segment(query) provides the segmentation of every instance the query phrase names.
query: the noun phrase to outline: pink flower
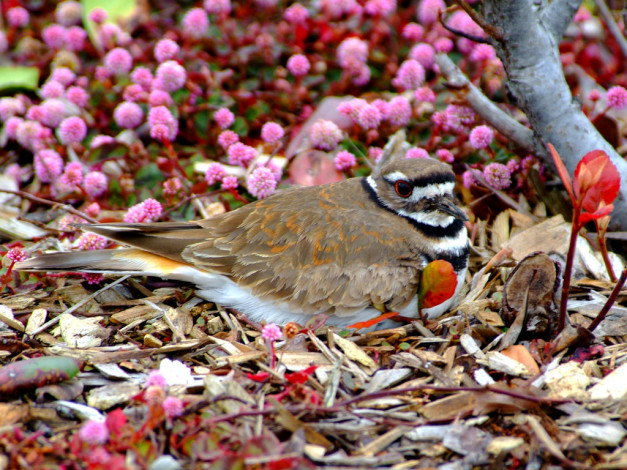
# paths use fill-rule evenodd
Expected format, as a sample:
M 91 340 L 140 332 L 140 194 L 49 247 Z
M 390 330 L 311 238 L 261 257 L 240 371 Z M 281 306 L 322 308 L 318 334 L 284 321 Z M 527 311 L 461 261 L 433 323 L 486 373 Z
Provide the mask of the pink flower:
M 66 0 L 58 3 L 55 12 L 55 18 L 57 22 L 65 26 L 71 26 L 77 24 L 81 21 L 82 7 L 78 1 Z
M 155 83 L 153 81 L 153 86 L 171 93 L 183 87 L 187 78 L 185 69 L 175 61 L 170 60 L 160 64 L 157 69 Z
M 77 241 L 77 246 L 82 250 L 101 250 L 106 247 L 108 243 L 107 239 L 99 235 L 92 233 L 83 233 Z
M 264 326 L 262 330 L 262 338 L 267 341 L 273 342 L 281 339 L 284 336 L 280 327 L 273 323 L 269 323 Z
M 506 166 L 500 163 L 493 162 L 486 166 L 483 171 L 483 175 L 485 179 L 488 184 L 496 189 L 501 190 L 505 189 L 511 185 L 511 176 L 510 172 Z
M 101 24 L 105 22 L 108 18 L 108 13 L 103 8 L 97 7 L 96 7 L 89 12 L 88 17 L 90 20 L 97 24 Z
M 40 150 L 45 142 L 49 140 L 49 129 L 44 127 L 38 122 L 30 120 L 24 120 L 18 124 L 15 133 L 15 139 L 24 147 L 30 150 L 35 151 Z
M 413 46 L 410 50 L 408 55 L 410 59 L 414 60 L 421 64 L 424 69 L 428 69 L 432 68 L 435 62 L 435 49 L 429 44 L 424 43 L 420 43 Z
M 341 42 L 337 49 L 337 58 L 339 65 L 343 68 L 351 68 L 353 61 L 365 63 L 368 57 L 368 46 L 366 42 L 356 37 L 350 37 Z
M 114 113 L 114 119 L 119 127 L 127 129 L 132 129 L 138 126 L 143 122 L 144 114 L 140 106 L 134 102 L 124 101 L 116 106 Z
M 436 22 L 438 18 L 438 12 L 446 10 L 446 6 L 443 0 L 421 0 L 417 10 L 417 17 L 420 23 L 426 26 Z
M 463 181 L 463 184 L 466 189 L 470 189 L 472 185 L 476 184 L 476 179 L 470 170 L 468 170 L 463 173 L 462 177 Z
M 379 147 L 371 147 L 369 148 L 368 149 L 368 157 L 372 160 L 376 162 L 379 160 L 383 152 L 383 149 Z
M 111 144 L 115 143 L 115 139 L 113 137 L 105 135 L 96 135 L 92 140 L 91 139 L 90 148 L 93 149 L 103 145 Z
M 97 217 L 100 213 L 101 209 L 100 205 L 96 202 L 92 202 L 94 203 L 89 204 L 84 210 L 85 213 L 91 217 Z
M 388 16 L 396 10 L 396 0 L 368 0 L 365 5 L 364 9 L 367 14 L 371 16 Z
M 4 97 L 0 99 L 0 120 L 4 122 L 10 117 L 23 114 L 26 110 L 25 106 L 19 99 L 11 97 Z
M 469 137 L 469 141 L 472 147 L 476 149 L 480 149 L 488 147 L 492 141 L 494 137 L 494 131 L 490 127 L 483 125 L 474 128 L 470 133 Z
M 412 111 L 411 106 L 408 100 L 402 96 L 398 96 L 393 98 L 389 101 L 389 105 L 388 110 L 387 119 L 393 126 L 397 126 L 401 127 L 408 124 L 411 116 Z
M 7 138 L 11 139 L 16 140 L 16 133 L 19 126 L 24 120 L 18 117 L 12 116 L 5 121 L 4 130 L 6 134 Z
M 263 199 L 274 193 L 276 189 L 277 182 L 271 170 L 265 167 L 257 167 L 250 175 L 247 180 L 247 186 L 249 193 L 259 199 Z
M 211 162 L 208 166 L 205 175 L 205 179 L 210 186 L 222 180 L 227 174 L 225 167 L 221 164 L 217 162 Z
M 71 26 L 66 30 L 65 37 L 65 46 L 67 50 L 74 51 L 82 51 L 85 46 L 85 42 L 87 38 L 87 34 L 85 30 L 78 26 Z
M 506 164 L 508 171 L 509 169 L 510 174 L 513 173 L 519 169 L 520 165 L 520 164 L 517 160 L 512 158 L 513 159 L 508 160 Z
M 211 14 L 228 14 L 231 10 L 231 4 L 230 0 L 205 0 L 203 5 L 206 11 Z
M 153 222 L 162 212 L 162 207 L 160 203 L 154 199 L 148 199 L 143 202 L 130 207 L 124 217 L 124 222 L 132 223 L 147 222 Z
M 370 104 L 366 104 L 359 109 L 357 119 L 358 124 L 365 130 L 372 129 L 376 129 L 379 125 L 382 119 L 381 113 L 378 107 L 374 105 Z
M 407 159 L 422 158 L 430 158 L 430 157 L 428 153 L 425 149 L 416 147 L 415 147 L 408 149 L 405 155 L 406 160 Z
M 294 24 L 301 23 L 305 22 L 309 16 L 308 10 L 303 6 L 299 3 L 294 3 L 284 11 L 283 17 L 290 23 Z
M 343 137 L 342 132 L 334 122 L 328 120 L 320 119 L 311 126 L 310 133 L 311 144 L 316 148 L 329 151 L 335 149 Z
M 162 406 L 166 416 L 169 418 L 173 418 L 179 416 L 183 413 L 184 408 L 183 403 L 179 398 L 173 396 L 169 396 L 164 399 L 161 405 Z
M 65 170 L 61 178 L 62 184 L 70 186 L 76 186 L 80 185 L 83 181 L 83 167 L 82 163 L 78 162 L 71 162 L 66 165 Z
M 151 370 L 148 374 L 144 387 L 147 388 L 153 386 L 159 387 L 165 390 L 168 386 L 167 380 L 163 374 L 158 370 Z
M 602 95 L 600 91 L 597 89 L 592 89 L 589 93 L 587 97 L 588 100 L 595 102 L 601 99 Z
M 394 85 L 406 90 L 409 89 L 416 89 L 423 84 L 425 77 L 425 71 L 422 65 L 416 60 L 409 59 L 403 62 L 399 68 L 396 76 L 393 81 Z
M 100 445 L 106 443 L 109 437 L 109 431 L 104 421 L 89 420 L 83 424 L 79 431 L 79 436 L 85 443 L 93 445 Z
M 125 49 L 117 47 L 113 49 L 106 54 L 104 58 L 104 65 L 111 75 L 120 75 L 127 74 L 131 69 L 133 60 L 129 52 Z
M 173 196 L 179 193 L 183 189 L 183 185 L 178 177 L 173 177 L 163 182 L 163 194 L 167 196 Z
M 470 59 L 474 61 L 487 61 L 492 60 L 496 58 L 496 53 L 494 49 L 491 45 L 487 44 L 477 44 L 473 49 L 470 55 Z
M 61 175 L 63 170 L 63 161 L 60 155 L 56 151 L 49 149 L 43 149 L 35 155 L 34 163 L 35 173 L 40 181 L 43 183 L 50 183 Z
M 103 274 L 95 273 L 83 273 L 83 277 L 87 282 L 89 285 L 93 285 L 98 284 L 102 282 L 104 278 Z M 104 452 L 106 453 L 103 448 L 97 448 L 96 451 L 100 449 Z M 94 455 L 93 453 L 90 455 Z
M 442 37 L 443 38 L 439 38 L 434 41 L 433 46 L 436 52 L 441 53 L 448 53 L 452 51 L 454 46 L 453 42 L 450 38 Z
M 86 91 L 82 88 L 78 86 L 73 86 L 68 88 L 65 92 L 65 98 L 69 101 L 78 106 L 82 108 L 86 106 L 88 102 L 89 96 Z
M 174 103 L 169 93 L 163 90 L 157 89 L 153 89 L 150 93 L 148 100 L 151 107 L 166 106 L 170 106 Z
M 132 83 L 132 84 L 125 86 L 123 93 L 123 97 L 125 101 L 133 102 L 140 101 L 144 98 L 146 93 L 141 85 Z
M 346 116 L 348 116 L 355 122 L 357 122 L 359 111 L 369 103 L 366 100 L 357 98 L 351 100 L 343 101 L 339 104 L 337 108 L 338 112 Z
M 65 88 L 60 82 L 52 80 L 53 81 L 49 80 L 42 85 L 41 90 L 41 96 L 44 98 L 58 98 L 64 95 Z
M 84 188 L 88 195 L 95 197 L 99 197 L 106 191 L 108 184 L 107 178 L 105 174 L 99 171 L 91 171 L 85 176 L 84 181 Z
M 290 73 L 296 77 L 306 76 L 310 69 L 310 65 L 309 61 L 305 55 L 301 54 L 295 54 L 290 57 L 287 62 L 287 68 Z
M 79 143 L 86 137 L 87 131 L 87 127 L 84 121 L 80 117 L 72 116 L 63 120 L 60 124 L 58 130 L 58 136 L 61 143 L 65 145 L 75 143 Z
M 7 252 L 6 257 L 14 263 L 23 261 L 27 259 L 28 257 L 19 246 L 11 249 Z
M 278 124 L 274 122 L 266 122 L 262 127 L 261 132 L 261 136 L 263 140 L 267 143 L 275 143 L 282 139 L 284 135 L 284 131 L 282 127 Z
M 151 129 L 151 137 L 161 140 L 166 139 L 172 141 L 176 136 L 178 132 L 178 121 L 174 119 L 169 109 L 164 106 L 158 106 L 150 109 L 148 116 L 148 122 Z
M 615 109 L 622 109 L 627 107 L 627 90 L 620 86 L 612 86 L 606 93 L 606 99 L 608 106 L 609 106 Z
M 345 150 L 338 152 L 334 159 L 335 168 L 339 171 L 344 171 L 356 166 L 356 159 L 355 155 Z
M 224 189 L 229 190 L 233 190 L 237 188 L 238 186 L 237 178 L 235 176 L 229 175 L 230 176 L 225 176 L 222 180 L 221 188 Z
M 35 118 L 45 125 L 51 127 L 55 127 L 59 126 L 66 115 L 66 106 L 62 100 L 54 98 L 50 98 L 43 101 L 39 107 L 32 106 L 28 112 L 40 113 L 31 116 Z
M 218 137 L 218 143 L 222 148 L 227 149 L 232 145 L 240 141 L 238 136 L 235 132 L 228 130 L 224 130 L 226 131 L 222 131 Z
M 150 91 L 152 82 L 154 78 L 151 72 L 148 68 L 141 66 L 137 66 L 133 71 L 130 76 L 131 80 L 133 83 L 141 85 L 146 92 Z
M 464 132 L 467 126 L 473 123 L 475 116 L 474 111 L 469 107 L 457 105 L 448 105 L 444 112 L 444 129 L 456 132 Z
M 229 145 L 227 152 L 230 164 L 244 166 L 242 167 L 247 167 L 250 162 L 257 156 L 257 152 L 254 148 L 239 142 Z
M 214 115 L 214 118 L 221 129 L 226 129 L 231 126 L 234 122 L 235 118 L 234 114 L 227 108 L 222 108 L 218 109 Z
M 177 55 L 180 49 L 178 44 L 171 39 L 165 38 L 158 41 L 154 47 L 154 55 L 159 63 L 172 59 Z
M 416 41 L 420 40 L 423 36 L 424 32 L 424 28 L 420 25 L 416 23 L 409 23 L 403 27 L 402 33 L 402 37 L 410 41 Z
M 435 103 L 436 99 L 436 96 L 432 89 L 428 87 L 422 87 L 417 89 L 414 94 L 415 98 L 419 101 L 430 103 Z
M 182 30 L 184 34 L 191 38 L 198 39 L 205 35 L 209 27 L 209 19 L 205 10 L 201 8 L 191 8 L 185 15 L 182 21 Z
M 9 9 L 6 14 L 7 21 L 10 27 L 17 28 L 22 28 L 28 25 L 30 18 L 30 14 L 25 8 L 18 6 Z
M 452 153 L 449 150 L 445 149 L 440 149 L 436 151 L 436 156 L 442 161 L 446 163 L 453 163 L 454 161 L 454 157 Z

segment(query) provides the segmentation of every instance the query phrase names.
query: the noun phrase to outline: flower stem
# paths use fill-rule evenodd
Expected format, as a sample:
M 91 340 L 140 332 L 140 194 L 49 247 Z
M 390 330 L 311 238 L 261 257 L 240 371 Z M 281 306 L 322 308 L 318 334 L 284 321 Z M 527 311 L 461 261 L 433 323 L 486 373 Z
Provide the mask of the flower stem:
M 597 231 L 597 241 L 599 245 L 599 249 L 601 253 L 606 269 L 610 278 L 611 282 L 617 282 L 616 274 L 614 272 L 613 267 L 609 258 L 609 254 L 607 249 L 606 240 L 604 235 Z
M 605 304 L 601 310 L 591 324 L 589 325 L 588 330 L 591 332 L 604 320 L 607 314 L 616 300 L 624 284 L 627 279 L 627 267 L 622 271 L 621 275 L 616 284 Z
M 562 290 L 560 304 L 559 319 L 556 333 L 562 332 L 566 324 L 567 307 L 568 295 L 570 287 L 570 283 L 578 233 L 581 227 L 580 222 L 581 207 L 574 207 L 574 212 L 572 224 L 570 242 L 563 277 Z

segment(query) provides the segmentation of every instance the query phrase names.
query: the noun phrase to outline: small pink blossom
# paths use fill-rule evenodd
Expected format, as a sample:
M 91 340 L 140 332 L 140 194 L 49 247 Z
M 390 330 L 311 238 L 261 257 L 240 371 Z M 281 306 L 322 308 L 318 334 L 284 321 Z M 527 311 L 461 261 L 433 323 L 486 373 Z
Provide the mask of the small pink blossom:
M 224 107 L 217 110 L 214 115 L 214 118 L 216 122 L 221 129 L 226 129 L 231 126 L 234 122 L 235 118 L 234 114 L 227 108 Z
M 399 68 L 396 76 L 393 81 L 394 85 L 406 90 L 416 89 L 422 85 L 425 79 L 425 71 L 422 65 L 418 61 L 410 59 L 403 62 Z
M 386 118 L 392 125 L 401 127 L 407 125 L 411 117 L 412 110 L 409 102 L 404 96 L 398 96 L 391 99 L 389 102 L 388 112 Z
M 187 77 L 185 69 L 175 61 L 169 60 L 160 64 L 157 69 L 155 75 L 155 81 L 153 82 L 153 86 L 171 93 L 183 87 Z
M 144 99 L 146 93 L 141 85 L 132 83 L 124 88 L 123 94 L 123 98 L 125 101 L 134 102 L 140 101 Z
M 368 15 L 373 16 L 388 16 L 393 13 L 396 9 L 396 0 L 368 0 L 364 6 L 364 10 Z
M 238 186 L 237 178 L 232 175 L 228 175 L 230 176 L 226 176 L 222 179 L 221 188 L 227 190 L 233 190 L 237 188 Z
M 147 68 L 143 66 L 138 66 L 131 72 L 130 77 L 133 83 L 141 85 L 146 92 L 150 91 L 152 82 L 154 78 L 151 71 Z
M 116 106 L 114 113 L 114 120 L 119 127 L 127 129 L 132 129 L 140 125 L 144 118 L 144 114 L 140 106 L 134 102 L 124 101 Z
M 4 126 L 4 130 L 6 134 L 7 138 L 11 139 L 16 140 L 16 133 L 19 126 L 24 120 L 21 118 L 13 116 L 6 120 Z
M 627 90 L 620 86 L 612 86 L 606 93 L 607 105 L 615 109 L 624 109 L 627 105 Z
M 294 3 L 284 11 L 283 17 L 290 23 L 294 24 L 301 23 L 305 22 L 309 16 L 308 10 L 303 6 L 299 3 Z
M 151 370 L 148 374 L 144 387 L 147 388 L 153 386 L 159 387 L 163 389 L 167 389 L 168 385 L 166 377 L 158 370 Z
M 106 175 L 99 171 L 91 171 L 86 174 L 84 180 L 84 188 L 88 195 L 92 197 L 98 197 L 102 195 L 106 190 L 108 185 L 108 181 Z
M 420 23 L 426 26 L 430 25 L 438 20 L 438 12 L 446 10 L 446 6 L 443 0 L 421 0 L 417 10 L 417 17 Z
M 209 27 L 209 19 L 206 11 L 201 8 L 192 8 L 184 15 L 182 22 L 182 31 L 187 36 L 194 39 L 199 39 L 205 35 Z
M 505 189 L 511 185 L 511 175 L 509 169 L 504 165 L 500 163 L 495 162 L 485 166 L 483 171 L 483 175 L 485 179 L 488 184 L 496 189 L 501 190 Z
M 96 202 L 93 202 L 87 206 L 84 210 L 84 212 L 88 215 L 93 218 L 97 217 L 100 213 L 101 209 L 100 205 Z
M 78 52 L 84 50 L 85 46 L 85 42 L 87 38 L 87 32 L 82 28 L 78 26 L 70 26 L 65 33 L 65 47 L 67 50 L 74 51 Z
M 60 155 L 56 151 L 49 149 L 43 149 L 36 154 L 34 161 L 35 174 L 42 183 L 50 183 L 61 175 L 63 170 L 63 161 Z
M 183 402 L 177 397 L 171 396 L 166 397 L 161 404 L 165 413 L 168 418 L 173 418 L 182 415 L 184 409 Z
M 61 180 L 62 184 L 69 186 L 77 186 L 83 183 L 83 167 L 82 163 L 78 162 L 71 162 L 66 165 L 63 175 L 61 176 Z
M 229 145 L 227 152 L 230 164 L 244 166 L 242 167 L 247 167 L 250 162 L 257 156 L 257 152 L 254 148 L 239 142 Z
M 161 63 L 174 58 L 178 53 L 180 49 L 179 45 L 175 41 L 165 38 L 158 41 L 154 47 L 154 55 L 158 62 Z
M 22 28 L 28 25 L 30 18 L 30 14 L 24 7 L 16 6 L 9 9 L 6 13 L 6 18 L 9 25 L 14 28 Z
M 183 187 L 181 180 L 177 177 L 173 177 L 163 182 L 163 194 L 166 196 L 172 196 L 176 195 L 182 191 Z
M 111 144 L 115 143 L 115 139 L 113 137 L 105 135 L 96 135 L 92 140 L 91 139 L 90 148 L 93 149 L 103 145 Z
M 102 282 L 104 278 L 103 274 L 97 273 L 83 273 L 83 277 L 87 282 L 89 285 L 93 285 L 98 284 Z
M 76 116 L 72 116 L 63 120 L 59 125 L 58 132 L 59 139 L 62 144 L 80 143 L 86 136 L 87 132 L 87 127 L 82 118 Z
M 342 140 L 343 136 L 342 132 L 336 124 L 332 121 L 320 119 L 311 126 L 310 133 L 310 137 L 313 147 L 329 151 L 334 149 L 339 143 Z
M 16 248 L 12 248 L 7 252 L 6 257 L 14 263 L 25 261 L 28 257 L 26 253 L 24 253 L 23 249 L 19 247 L 14 247 Z
M 476 149 L 480 149 L 488 147 L 491 143 L 494 137 L 494 131 L 490 127 L 483 125 L 475 127 L 471 130 L 469 137 L 469 141 L 472 147 Z
M 475 183 L 476 185 L 476 179 L 470 170 L 467 170 L 462 174 L 463 184 L 466 189 L 470 189 Z
M 409 23 L 404 26 L 401 34 L 406 40 L 414 42 L 420 40 L 423 36 L 424 32 L 424 28 L 420 25 L 416 23 Z
M 205 179 L 210 186 L 215 184 L 223 179 L 227 174 L 225 167 L 221 164 L 217 162 L 211 162 L 208 166 L 205 175 Z
M 155 89 L 150 92 L 148 100 L 150 106 L 153 107 L 165 106 L 169 106 L 173 105 L 173 101 L 169 93 L 163 90 Z
M 337 49 L 337 59 L 340 66 L 345 69 L 354 67 L 354 61 L 361 63 L 365 63 L 368 57 L 368 44 L 364 41 L 356 37 L 350 37 L 341 42 Z
M 422 158 L 430 158 L 430 157 L 428 153 L 425 149 L 416 147 L 415 147 L 408 149 L 405 155 L 406 160 L 407 159 Z
M 454 161 L 454 157 L 452 153 L 447 149 L 440 149 L 436 151 L 436 156 L 442 161 L 446 163 L 453 163 Z
M 265 143 L 275 143 L 281 140 L 284 135 L 284 131 L 282 127 L 278 124 L 274 122 L 266 122 L 262 127 L 261 132 L 261 136 Z
M 39 107 L 33 106 L 29 109 L 29 113 L 34 113 L 38 112 L 40 114 L 31 114 L 31 117 L 38 120 L 43 124 L 50 127 L 56 127 L 60 125 L 63 120 L 67 115 L 66 106 L 62 100 L 55 98 L 50 98 L 43 101 Z
M 161 215 L 162 211 L 162 207 L 160 203 L 154 199 L 148 199 L 143 202 L 130 207 L 124 217 L 124 222 L 132 223 L 147 222 L 151 222 Z
M 77 106 L 84 108 L 87 104 L 89 100 L 89 96 L 87 92 L 82 88 L 78 86 L 70 86 L 65 92 L 65 98 Z
M 228 130 L 224 130 L 226 131 L 221 132 L 217 140 L 219 145 L 226 150 L 232 145 L 239 142 L 239 137 L 235 132 Z
M 591 101 L 595 102 L 601 99 L 602 95 L 600 91 L 597 89 L 592 89 L 588 94 L 587 99 Z
M 310 69 L 310 63 L 306 56 L 302 54 L 295 54 L 290 57 L 287 62 L 286 66 L 289 72 L 296 77 L 301 77 L 307 75 Z
M 148 116 L 148 122 L 151 129 L 151 137 L 161 140 L 168 140 L 173 141 L 178 132 L 178 122 L 167 107 L 163 106 L 157 106 L 150 109 Z
M 26 108 L 22 102 L 19 99 L 11 97 L 4 97 L 0 99 L 0 120 L 4 122 L 10 117 L 24 114 Z
M 231 10 L 231 0 L 205 0 L 203 5 L 206 11 L 211 14 L 228 14 Z
M 71 26 L 80 23 L 81 19 L 82 9 L 81 3 L 77 1 L 67 0 L 58 3 L 55 12 L 55 18 L 57 22 L 65 26 Z
M 410 50 L 408 56 L 410 60 L 414 60 L 418 62 L 424 69 L 430 69 L 434 66 L 436 53 L 434 48 L 430 44 L 424 43 L 420 43 L 413 46 Z
M 83 233 L 77 241 L 77 246 L 82 250 L 101 250 L 107 247 L 108 241 L 107 239 L 99 235 L 92 233 Z
M 41 90 L 41 96 L 44 98 L 58 98 L 64 95 L 65 88 L 59 81 L 49 80 L 42 85 Z
M 383 153 L 383 149 L 379 147 L 371 147 L 369 148 L 368 149 L 368 157 L 372 160 L 376 162 L 380 159 Z
M 488 61 L 496 59 L 496 53 L 494 49 L 491 45 L 487 44 L 477 44 L 473 49 L 470 55 L 470 59 L 474 61 Z
M 98 7 L 96 7 L 89 12 L 88 17 L 90 20 L 97 24 L 101 24 L 105 22 L 108 18 L 108 14 L 107 11 L 102 8 Z
M 265 167 L 257 167 L 250 175 L 247 180 L 247 186 L 249 193 L 259 199 L 263 199 L 274 193 L 276 189 L 277 182 L 271 170 Z
M 414 94 L 415 98 L 419 101 L 430 103 L 435 103 L 436 99 L 436 96 L 432 89 L 428 87 L 421 87 L 416 90 Z
M 355 166 L 356 166 L 356 159 L 355 155 L 345 150 L 338 152 L 334 159 L 335 168 L 339 171 L 345 171 Z
M 382 119 L 381 113 L 378 107 L 372 104 L 366 104 L 359 109 L 357 117 L 357 122 L 363 129 L 367 130 L 372 129 L 376 129 L 379 125 Z
M 435 40 L 433 44 L 434 50 L 438 53 L 448 53 L 452 51 L 454 46 L 453 42 L 450 38 L 442 37 Z
M 268 323 L 263 327 L 262 332 L 262 338 L 267 341 L 273 342 L 282 339 L 283 335 L 281 328 L 277 325 L 273 323 Z
M 101 445 L 107 442 L 109 435 L 109 431 L 104 421 L 89 420 L 83 424 L 78 433 L 81 440 L 88 444 L 95 445 Z
M 111 75 L 123 75 L 128 73 L 131 69 L 133 60 L 129 52 L 125 49 L 117 47 L 113 49 L 106 54 L 104 58 L 104 65 Z

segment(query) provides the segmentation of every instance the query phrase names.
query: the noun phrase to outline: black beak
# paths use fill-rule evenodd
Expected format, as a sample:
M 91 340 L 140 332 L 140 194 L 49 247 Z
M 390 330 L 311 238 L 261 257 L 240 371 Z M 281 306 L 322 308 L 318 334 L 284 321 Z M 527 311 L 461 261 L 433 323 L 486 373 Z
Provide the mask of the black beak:
M 434 201 L 432 207 L 434 209 L 452 216 L 463 221 L 467 221 L 469 220 L 465 213 L 457 206 L 455 201 L 450 197 L 443 197 Z

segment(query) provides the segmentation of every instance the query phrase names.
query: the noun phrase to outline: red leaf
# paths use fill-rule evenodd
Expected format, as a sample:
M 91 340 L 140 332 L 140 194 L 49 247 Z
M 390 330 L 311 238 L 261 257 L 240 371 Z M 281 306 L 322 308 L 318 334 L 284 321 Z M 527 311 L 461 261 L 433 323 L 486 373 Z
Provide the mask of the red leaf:
M 422 308 L 428 308 L 436 306 L 449 299 L 455 292 L 457 284 L 457 276 L 451 263 L 444 260 L 435 260 L 427 265 L 422 272 L 421 286 L 419 296 L 421 300 L 420 304 Z
M 304 384 L 309 376 L 317 369 L 318 365 L 313 365 L 303 370 L 292 373 L 285 373 L 285 379 L 291 384 Z
M 547 144 L 557 169 L 559 175 L 562 180 L 565 187 L 570 196 L 571 200 L 575 206 L 576 200 L 573 191 L 571 178 L 558 153 L 554 146 L 551 143 Z
M 400 312 L 387 312 L 367 321 L 359 322 L 355 323 L 351 325 L 347 326 L 347 328 L 353 328 L 359 330 L 359 329 L 368 328 L 373 326 L 385 320 L 393 317 L 399 315 Z
M 580 217 L 580 224 L 585 224 L 593 220 L 601 219 L 609 215 L 615 206 L 611 205 L 603 206 L 593 213 L 587 212 L 583 212 Z
M 595 213 L 600 207 L 610 205 L 618 195 L 620 183 L 620 176 L 617 169 L 611 161 L 608 155 L 603 150 L 595 150 L 586 154 L 578 164 L 574 174 L 574 192 L 577 202 L 580 203 L 585 211 L 591 213 Z
M 114 434 L 119 435 L 123 426 L 126 424 L 126 417 L 123 412 L 120 408 L 116 408 L 116 409 L 108 413 L 105 421 L 108 429 Z
M 260 372 L 256 374 L 248 373 L 246 373 L 247 377 L 252 380 L 256 382 L 264 382 L 269 378 L 270 374 L 271 373 L 265 372 Z

